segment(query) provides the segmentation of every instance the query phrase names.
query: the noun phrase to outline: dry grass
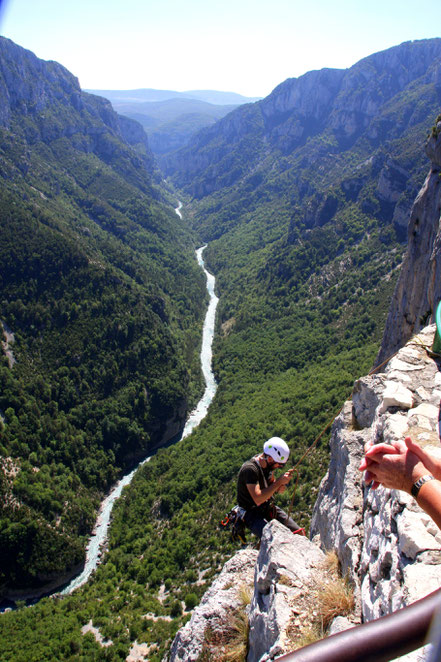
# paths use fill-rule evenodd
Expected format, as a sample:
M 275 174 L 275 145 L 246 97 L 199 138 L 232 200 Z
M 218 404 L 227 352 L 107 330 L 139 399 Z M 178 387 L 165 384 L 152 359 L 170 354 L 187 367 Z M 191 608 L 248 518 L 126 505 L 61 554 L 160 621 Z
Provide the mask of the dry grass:
M 325 555 L 325 558 L 323 562 L 322 567 L 325 572 L 329 573 L 333 576 L 341 576 L 341 567 L 339 559 L 337 553 L 333 550 L 328 550 Z
M 222 626 L 215 630 L 207 628 L 202 652 L 197 662 L 211 662 L 216 659 L 219 662 L 245 662 L 248 654 L 249 630 L 249 622 L 247 608 L 251 601 L 252 592 L 249 586 L 242 584 L 238 590 L 238 594 L 239 607 L 230 612 Z
M 320 623 L 317 621 L 307 625 L 303 627 L 298 635 L 295 640 L 295 649 L 300 649 L 321 639 L 325 636 L 325 634 L 320 626 Z
M 242 609 L 232 614 L 227 627 L 227 633 L 228 641 L 225 647 L 224 655 L 222 659 L 226 662 L 245 662 L 247 657 L 248 650 L 249 624 L 248 614 Z
M 247 585 L 245 584 L 241 584 L 238 590 L 238 596 L 240 604 L 243 608 L 247 607 L 251 602 L 252 596 L 252 592 L 251 588 Z
M 328 629 L 335 617 L 349 615 L 354 609 L 354 597 L 352 588 L 347 577 L 342 577 L 340 564 L 336 552 L 328 552 L 324 561 L 319 575 L 310 590 L 303 593 L 301 617 L 293 617 L 292 621 L 287 632 L 292 650 L 301 648 L 325 637 Z
M 339 577 L 334 577 L 324 584 L 318 592 L 318 603 L 317 608 L 325 632 L 331 624 L 334 618 L 340 615 L 344 616 L 348 615 L 352 612 L 354 605 L 354 598 L 353 591 L 347 578 Z

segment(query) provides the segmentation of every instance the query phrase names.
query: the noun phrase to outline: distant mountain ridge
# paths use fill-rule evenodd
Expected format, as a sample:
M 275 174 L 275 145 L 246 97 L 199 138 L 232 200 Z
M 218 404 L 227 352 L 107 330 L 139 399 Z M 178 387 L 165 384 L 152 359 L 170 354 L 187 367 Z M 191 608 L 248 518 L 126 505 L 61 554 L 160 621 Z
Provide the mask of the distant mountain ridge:
M 256 101 L 259 98 L 249 98 L 235 93 L 212 91 L 201 91 L 179 92 L 163 90 L 145 89 L 123 91 L 101 90 L 90 90 L 91 93 L 104 97 L 110 101 L 117 112 L 138 121 L 143 127 L 148 136 L 151 149 L 156 156 L 161 157 L 186 145 L 192 136 L 204 127 L 212 125 L 216 120 L 220 119 L 240 105 Z
M 195 90 L 182 92 L 169 90 L 162 90 L 147 88 L 142 88 L 131 90 L 107 90 L 89 89 L 83 90 L 89 93 L 105 97 L 112 102 L 125 103 L 157 102 L 180 98 L 191 99 L 197 100 L 216 105 L 238 105 L 258 101 L 262 97 L 247 97 L 237 93 L 212 90 Z

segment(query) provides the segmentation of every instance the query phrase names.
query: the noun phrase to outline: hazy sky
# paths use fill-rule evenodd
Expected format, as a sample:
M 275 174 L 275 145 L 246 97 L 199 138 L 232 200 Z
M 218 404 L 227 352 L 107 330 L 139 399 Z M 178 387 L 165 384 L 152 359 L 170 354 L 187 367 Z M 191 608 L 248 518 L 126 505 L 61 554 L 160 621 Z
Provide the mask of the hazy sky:
M 346 68 L 366 56 L 405 41 L 440 36 L 440 0 L 92 0 L 3 0 L 0 13 L 0 32 L 45 60 L 56 60 L 78 77 L 83 89 L 119 89 L 150 88 L 179 90 L 212 89 L 237 92 L 250 96 L 265 96 L 278 84 L 289 77 L 296 77 L 308 71 L 325 67 Z

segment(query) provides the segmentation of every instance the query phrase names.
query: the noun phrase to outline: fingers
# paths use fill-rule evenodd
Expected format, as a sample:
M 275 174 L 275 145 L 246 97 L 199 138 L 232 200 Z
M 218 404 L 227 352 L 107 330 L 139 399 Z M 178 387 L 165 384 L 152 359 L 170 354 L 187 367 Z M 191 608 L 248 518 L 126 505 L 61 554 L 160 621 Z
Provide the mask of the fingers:
M 369 487 L 374 490 L 378 488 L 380 484 L 375 478 L 374 474 L 368 470 L 365 474 L 364 479 L 365 484 Z
M 397 441 L 397 445 L 387 444 L 389 443 L 384 443 L 376 444 L 369 448 L 369 449 L 365 454 L 366 457 L 373 458 L 377 454 L 397 454 L 401 452 L 406 449 L 405 445 L 403 448 L 401 443 Z
M 424 460 L 428 455 L 420 446 L 409 437 L 406 437 L 404 441 L 408 450 L 412 452 L 416 455 L 421 459 Z

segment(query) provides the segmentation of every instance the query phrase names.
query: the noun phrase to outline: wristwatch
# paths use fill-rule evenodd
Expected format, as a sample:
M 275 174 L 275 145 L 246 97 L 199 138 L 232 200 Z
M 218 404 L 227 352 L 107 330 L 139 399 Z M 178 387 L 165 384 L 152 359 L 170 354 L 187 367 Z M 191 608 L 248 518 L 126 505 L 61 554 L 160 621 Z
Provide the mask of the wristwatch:
M 434 476 L 430 474 L 427 474 L 418 479 L 413 485 L 411 489 L 411 493 L 413 497 L 417 498 L 419 492 L 423 484 L 424 484 L 429 481 L 434 480 Z

